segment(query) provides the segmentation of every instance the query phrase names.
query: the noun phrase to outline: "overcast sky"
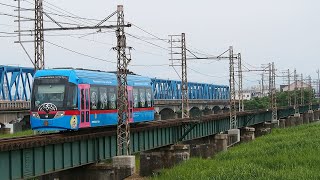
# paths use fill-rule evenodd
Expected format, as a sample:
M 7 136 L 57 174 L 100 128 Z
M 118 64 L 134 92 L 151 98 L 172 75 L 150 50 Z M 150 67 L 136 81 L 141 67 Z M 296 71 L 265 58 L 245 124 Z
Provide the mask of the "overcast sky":
M 315 78 L 318 67 L 318 61 L 320 49 L 320 14 L 319 10 L 320 1 L 314 0 L 227 0 L 223 1 L 213 0 L 192 1 L 180 0 L 164 0 L 158 1 L 142 0 L 138 1 L 128 0 L 119 1 L 111 0 L 106 1 L 100 0 L 81 1 L 73 0 L 44 0 L 45 11 L 49 13 L 66 14 L 61 10 L 55 8 L 52 4 L 78 16 L 101 20 L 116 10 L 117 4 L 124 4 L 125 20 L 165 40 L 158 40 L 136 27 L 127 28 L 126 32 L 140 39 L 127 36 L 128 45 L 133 47 L 131 65 L 156 65 L 169 63 L 169 55 L 167 39 L 170 34 L 186 33 L 186 40 L 187 48 L 194 51 L 215 56 L 225 51 L 230 45 L 234 46 L 234 51 L 242 53 L 243 64 L 249 68 L 259 67 L 263 64 L 274 61 L 279 75 L 283 70 L 296 68 L 299 74 L 310 75 Z M 115 64 L 97 60 L 62 49 L 62 47 L 104 60 L 116 62 L 116 53 L 111 49 L 116 43 L 115 33 L 111 30 L 104 29 L 102 33 L 93 33 L 98 30 L 74 31 L 65 31 L 45 32 L 45 40 L 60 46 L 60 47 L 45 42 L 45 61 L 46 67 L 75 67 L 115 71 Z M 228 61 L 198 61 L 188 61 L 188 66 L 194 70 L 188 69 L 188 81 L 203 82 L 221 84 L 228 84 Z M 33 66 L 30 62 L 20 46 L 14 43 L 17 37 L 1 37 L 10 35 L 0 33 L 1 64 L 8 65 Z M 130 70 L 142 75 L 168 79 L 179 79 L 173 68 L 168 66 L 130 66 Z M 12 32 L 17 29 L 14 17 L 0 15 L 0 32 Z M 79 21 L 78 19 L 64 18 L 51 14 L 52 17 L 58 21 L 76 24 L 93 25 L 99 22 L 94 20 Z M 259 83 L 260 75 L 256 73 L 245 73 L 244 85 L 249 86 Z M 16 15 L 14 8 L 0 5 L 0 12 Z M 29 53 L 34 57 L 33 43 L 24 43 Z M 24 22 L 20 25 L 25 29 L 29 29 L 33 26 L 32 22 Z M 22 2 L 22 7 L 30 8 L 32 0 Z M 4 4 L 17 5 L 13 0 L 0 0 Z M 104 24 L 115 24 L 115 16 Z M 21 16 L 34 17 L 31 13 L 23 12 Z M 57 27 L 49 22 L 45 22 L 45 27 Z M 34 38 L 26 35 L 22 40 L 31 40 Z M 277 84 L 282 84 L 282 78 L 277 78 Z M 64 35 L 68 34 L 72 36 L 56 36 L 57 34 Z M 175 69 L 180 73 L 179 66 Z M 93 34 L 83 36 L 89 33 Z M 45 17 L 46 21 L 50 20 Z

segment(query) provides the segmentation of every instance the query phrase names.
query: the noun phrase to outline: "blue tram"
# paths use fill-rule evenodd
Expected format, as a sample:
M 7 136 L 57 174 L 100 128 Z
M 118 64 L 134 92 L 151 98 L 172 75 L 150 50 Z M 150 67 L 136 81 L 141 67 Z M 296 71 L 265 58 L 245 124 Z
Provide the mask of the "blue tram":
M 106 72 L 89 70 L 75 69 L 50 69 L 46 70 L 40 70 L 35 73 L 31 101 L 31 126 L 33 130 L 46 131 L 56 130 L 60 131 L 65 130 L 75 130 L 82 128 L 102 126 L 113 125 L 117 124 L 117 79 L 116 74 Z M 129 100 L 128 109 L 130 122 L 135 122 L 150 121 L 154 119 L 153 95 L 150 78 L 134 75 L 128 75 L 128 96 Z

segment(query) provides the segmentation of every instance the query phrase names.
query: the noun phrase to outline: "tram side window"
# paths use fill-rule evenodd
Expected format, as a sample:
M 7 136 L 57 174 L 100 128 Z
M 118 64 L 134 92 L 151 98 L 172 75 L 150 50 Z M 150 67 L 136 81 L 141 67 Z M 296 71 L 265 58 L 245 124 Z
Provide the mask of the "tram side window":
M 139 88 L 139 99 L 140 97 L 139 105 L 140 103 L 139 107 L 146 107 L 146 92 L 145 88 Z
M 84 104 L 85 104 L 84 100 L 85 96 L 84 93 L 84 89 L 81 89 L 80 93 L 81 99 L 81 109 L 84 109 Z
M 109 105 L 108 109 L 114 109 L 118 108 L 116 106 L 116 97 L 117 97 L 115 88 L 113 87 L 108 87 L 108 105 Z
M 73 84 L 70 84 L 69 87 L 67 97 L 67 107 L 73 109 L 77 108 L 77 86 Z
M 86 105 L 86 109 L 89 109 L 89 89 L 85 89 Z
M 146 103 L 147 107 L 152 107 L 152 95 L 151 88 L 147 88 L 146 91 Z
M 133 89 L 133 96 L 134 104 L 134 108 L 138 108 L 139 106 L 139 93 L 138 89 L 134 88 Z
M 99 90 L 100 95 L 99 102 L 99 104 L 98 102 L 100 108 L 98 109 L 104 110 L 108 109 L 108 98 L 107 87 L 100 87 Z
M 98 96 L 99 98 L 98 94 L 99 96 L 98 91 L 98 87 L 92 86 L 90 88 L 90 109 L 93 110 L 99 109 Z

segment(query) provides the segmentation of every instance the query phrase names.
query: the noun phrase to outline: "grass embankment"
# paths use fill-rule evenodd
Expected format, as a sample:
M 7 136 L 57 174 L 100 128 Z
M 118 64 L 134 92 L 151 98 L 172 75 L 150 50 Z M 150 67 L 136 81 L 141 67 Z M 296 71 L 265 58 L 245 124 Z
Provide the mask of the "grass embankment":
M 196 180 L 202 179 L 255 179 L 320 179 L 320 124 L 316 124 L 302 125 L 302 126 L 284 129 L 276 129 L 269 135 L 257 139 L 252 142 L 240 145 L 230 149 L 228 152 L 221 153 L 217 155 L 212 159 L 205 160 L 203 159 L 194 158 L 169 170 L 163 170 L 160 176 L 152 178 L 155 179 L 198 179 Z
M 33 135 L 33 131 L 31 130 L 25 130 L 27 131 L 23 131 L 12 134 L 2 134 L 0 135 L 0 139 L 3 138 L 9 138 L 13 137 L 28 136 Z

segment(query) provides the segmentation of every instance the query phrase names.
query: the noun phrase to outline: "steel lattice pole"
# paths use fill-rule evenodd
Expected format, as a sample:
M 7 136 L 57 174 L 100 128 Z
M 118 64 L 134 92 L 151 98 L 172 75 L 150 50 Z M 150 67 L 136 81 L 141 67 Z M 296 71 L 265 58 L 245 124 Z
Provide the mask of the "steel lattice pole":
M 123 6 L 118 4 L 117 9 L 117 23 L 118 29 L 116 30 L 117 42 L 117 46 L 115 49 L 117 52 L 117 80 L 118 84 L 117 91 L 117 99 L 118 117 L 117 136 L 118 152 L 117 150 L 118 155 L 130 155 L 130 127 L 129 123 L 128 104 L 127 78 L 127 72 L 128 72 L 127 68 L 129 63 L 131 59 L 127 58 L 126 51 L 127 48 L 126 43 L 126 39 L 124 29 L 124 19 Z
M 264 96 L 264 87 L 265 89 L 264 84 L 264 71 L 261 76 L 261 83 L 262 89 L 261 92 L 263 98 Z
M 275 75 L 276 77 L 275 70 L 275 66 L 273 61 L 272 63 L 272 67 L 271 70 L 272 68 L 271 76 L 272 74 L 271 79 L 271 96 L 272 112 L 272 119 L 273 121 L 277 120 L 277 111 L 276 94 L 276 90 Z
M 295 83 L 294 87 L 295 85 L 294 90 L 294 106 L 295 114 L 299 114 L 298 102 L 297 97 L 297 92 L 298 94 L 297 89 L 298 89 L 297 86 L 298 85 L 297 80 L 297 73 L 295 68 L 294 73 L 294 83 Z
M 34 33 L 35 41 L 34 39 L 35 57 L 35 63 L 34 61 L 35 70 L 39 70 L 44 69 L 44 40 L 43 21 L 43 0 L 35 0 L 35 29 Z
M 181 36 L 181 40 L 182 58 L 182 94 L 182 118 L 188 118 L 189 116 L 189 111 L 188 94 L 188 87 L 187 74 L 187 70 L 186 53 L 186 46 L 185 37 L 185 33 L 182 33 Z
M 301 75 L 300 90 L 300 105 L 303 106 L 304 104 L 304 85 L 303 80 L 304 82 L 303 75 L 302 73 Z
M 287 70 L 288 85 L 288 92 L 287 90 L 288 94 L 287 92 L 288 98 L 288 106 L 291 106 L 291 89 L 290 85 L 291 87 L 290 80 L 290 69 Z
M 309 111 L 312 111 L 312 107 L 313 103 L 312 104 L 313 95 L 312 80 L 310 74 L 308 78 L 309 82 L 308 81 L 310 90 L 309 95 Z
M 229 100 L 230 106 L 230 129 L 237 129 L 238 127 L 236 113 L 236 105 L 235 94 L 236 96 L 235 89 L 235 82 L 234 61 L 233 52 L 233 48 L 231 45 L 229 48 L 229 76 L 230 94 L 230 102 Z
M 238 79 L 239 81 L 238 86 L 238 90 L 239 92 L 238 91 L 239 102 L 238 107 L 239 105 L 239 112 L 242 111 L 244 111 L 244 107 L 243 94 L 243 83 L 242 66 L 241 53 L 238 53 L 238 58 L 237 56 L 238 62 L 238 75 L 239 75 Z

